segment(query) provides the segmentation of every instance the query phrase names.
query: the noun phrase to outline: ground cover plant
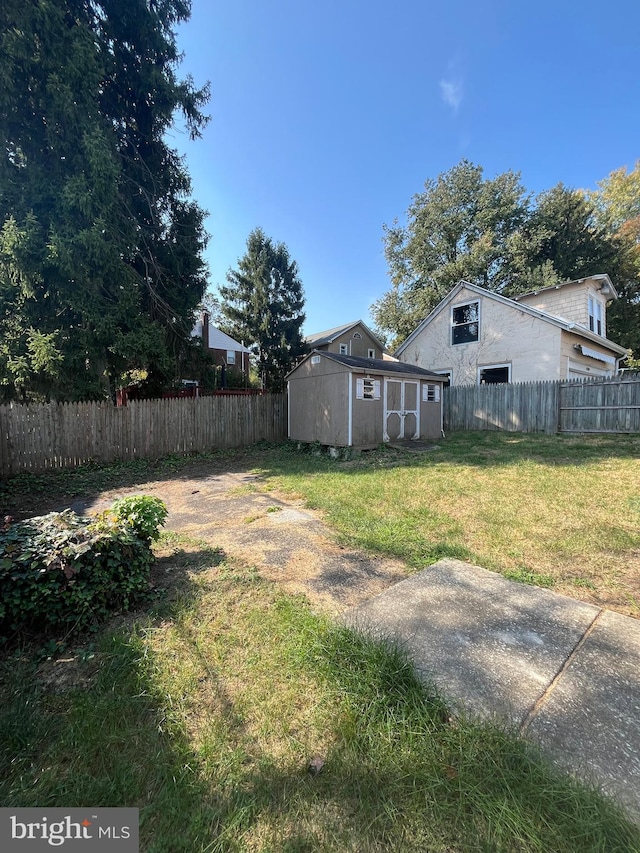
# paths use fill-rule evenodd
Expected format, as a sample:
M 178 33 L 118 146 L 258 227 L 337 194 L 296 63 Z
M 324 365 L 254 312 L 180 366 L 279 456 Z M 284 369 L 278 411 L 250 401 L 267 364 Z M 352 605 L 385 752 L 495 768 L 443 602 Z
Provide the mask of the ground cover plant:
M 134 496 L 115 503 L 112 509 L 91 518 L 80 516 L 70 509 L 32 517 L 18 523 L 7 515 L 0 531 L 0 644 L 25 634 L 43 640 L 47 635 L 68 636 L 95 627 L 113 613 L 125 610 L 141 602 L 149 592 L 149 573 L 154 557 L 148 544 L 159 535 L 158 531 L 168 512 L 162 501 L 151 496 Z
M 288 595 L 248 566 L 228 558 L 210 546 L 165 533 L 156 547 L 155 581 L 166 593 L 154 610 L 116 621 L 97 638 L 57 660 L 37 658 L 26 648 L 0 663 L 0 802 L 17 806 L 136 805 L 141 811 L 142 853 L 212 853 L 216 851 L 428 851 L 454 853 L 469 851 L 640 851 L 640 835 L 610 803 L 551 768 L 531 748 L 496 728 L 451 716 L 444 700 L 418 682 L 401 650 L 366 640 L 313 612 L 304 597 Z

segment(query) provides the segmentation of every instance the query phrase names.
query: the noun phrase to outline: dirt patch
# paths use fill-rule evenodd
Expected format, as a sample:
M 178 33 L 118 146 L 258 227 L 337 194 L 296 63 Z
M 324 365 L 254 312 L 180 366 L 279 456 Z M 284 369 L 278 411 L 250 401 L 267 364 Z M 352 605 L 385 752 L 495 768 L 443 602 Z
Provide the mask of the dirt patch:
M 166 529 L 204 542 L 253 567 L 264 577 L 282 584 L 288 591 L 305 594 L 313 603 L 333 613 L 339 613 L 376 595 L 407 576 L 406 568 L 400 561 L 376 557 L 342 547 L 323 520 L 321 514 L 310 510 L 300 500 L 264 490 L 260 477 L 247 471 L 224 472 L 199 469 L 195 477 L 147 481 L 135 486 L 104 491 L 90 500 L 74 500 L 70 505 L 79 514 L 88 514 L 109 508 L 116 498 L 134 494 L 151 494 L 163 499 L 169 511 Z

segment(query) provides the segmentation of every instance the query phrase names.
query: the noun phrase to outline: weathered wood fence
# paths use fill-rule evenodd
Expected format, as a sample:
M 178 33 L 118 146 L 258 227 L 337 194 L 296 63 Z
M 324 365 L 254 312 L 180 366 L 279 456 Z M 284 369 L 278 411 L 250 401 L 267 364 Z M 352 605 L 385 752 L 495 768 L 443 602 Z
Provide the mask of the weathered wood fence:
M 488 384 L 477 386 L 455 386 L 444 389 L 443 399 L 444 430 L 495 430 L 548 433 L 565 432 L 631 433 L 640 432 L 640 374 L 630 374 L 625 376 L 601 380 L 550 381 L 512 384 Z
M 193 452 L 244 446 L 263 440 L 278 442 L 284 440 L 287 431 L 286 396 L 281 394 L 254 396 L 209 396 L 200 398 L 147 400 L 131 402 L 125 407 L 118 408 L 107 402 L 92 402 L 26 405 L 13 404 L 0 406 L 0 477 L 6 478 L 22 471 L 40 471 L 52 468 L 74 467 L 92 460 L 103 463 L 140 458 L 154 458 L 171 453 L 186 454 Z

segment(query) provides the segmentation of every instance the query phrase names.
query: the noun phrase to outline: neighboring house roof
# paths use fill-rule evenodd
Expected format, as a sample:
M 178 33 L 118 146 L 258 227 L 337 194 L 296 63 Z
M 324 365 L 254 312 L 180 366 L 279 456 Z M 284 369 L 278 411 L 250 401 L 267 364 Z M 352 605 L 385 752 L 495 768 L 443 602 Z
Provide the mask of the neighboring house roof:
M 549 291 L 557 290 L 570 285 L 580 284 L 587 280 L 602 281 L 600 289 L 605 296 L 609 299 L 615 299 L 619 298 L 616 290 L 611 280 L 607 274 L 597 274 L 565 282 L 516 295 L 512 297 L 513 301 L 518 301 L 529 296 L 535 295 Z
M 370 373 L 381 373 L 387 375 L 416 375 L 442 382 L 443 376 L 408 363 L 386 360 L 344 355 L 320 350 L 313 350 L 287 375 L 286 379 L 305 361 L 313 356 L 320 356 L 343 365 L 355 372 Z
M 474 284 L 461 280 L 396 350 L 394 356 L 399 356 L 416 337 L 425 330 L 434 318 L 453 301 L 463 288 L 471 291 L 482 297 L 491 299 L 556 326 L 566 331 L 580 336 L 593 343 L 606 347 L 621 356 L 627 353 L 627 349 L 591 331 L 584 326 L 564 319 L 539 309 L 531 307 L 524 303 L 520 303 Z M 608 278 L 608 276 L 591 276 L 587 278 Z
M 208 334 L 208 347 L 212 349 L 228 350 L 232 350 L 244 353 L 251 353 L 250 349 L 244 346 L 222 331 L 215 326 L 209 325 Z M 197 320 L 191 334 L 193 337 L 202 337 L 202 320 Z
M 378 343 L 381 349 L 385 349 L 383 342 L 368 328 L 364 322 L 358 320 L 338 327 L 306 336 L 305 340 L 309 345 L 316 346 L 321 346 L 332 342 L 341 335 L 357 326 L 361 326 L 374 341 Z

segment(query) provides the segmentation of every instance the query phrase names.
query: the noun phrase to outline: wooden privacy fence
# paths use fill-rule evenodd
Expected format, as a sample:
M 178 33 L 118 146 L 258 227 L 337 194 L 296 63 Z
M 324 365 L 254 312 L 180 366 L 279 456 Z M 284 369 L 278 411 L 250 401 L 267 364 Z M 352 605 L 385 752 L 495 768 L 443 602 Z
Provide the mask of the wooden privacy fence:
M 92 402 L 26 405 L 13 404 L 0 406 L 0 476 L 5 478 L 23 471 L 39 471 L 52 468 L 74 467 L 89 461 L 105 462 L 157 457 L 172 453 L 182 454 L 250 445 L 260 440 L 279 442 L 286 437 L 287 422 L 285 394 L 257 396 L 215 396 L 199 398 L 146 400 L 131 402 L 125 407 L 118 408 L 107 402 Z
M 601 380 L 550 381 L 512 384 L 488 384 L 477 386 L 455 386 L 443 389 L 443 414 L 445 430 L 495 430 L 554 433 L 559 432 L 604 432 L 629 433 L 640 432 L 640 374 L 631 374 L 627 376 Z
M 633 433 L 640 432 L 640 374 L 632 377 L 614 379 L 601 382 L 576 383 L 574 382 L 561 384 L 559 406 L 559 432 Z

